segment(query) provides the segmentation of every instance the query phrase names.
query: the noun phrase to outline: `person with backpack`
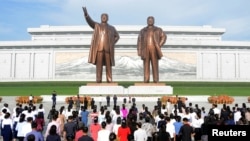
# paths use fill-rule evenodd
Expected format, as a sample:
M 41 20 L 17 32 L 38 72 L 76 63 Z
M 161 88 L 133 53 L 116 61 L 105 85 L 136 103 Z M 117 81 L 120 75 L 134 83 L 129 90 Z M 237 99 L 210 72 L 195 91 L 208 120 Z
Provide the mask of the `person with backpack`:
M 35 121 L 37 125 L 37 131 L 42 132 L 43 132 L 44 127 L 45 123 L 43 116 L 43 113 L 41 112 L 39 112 L 37 117 L 36 117 Z

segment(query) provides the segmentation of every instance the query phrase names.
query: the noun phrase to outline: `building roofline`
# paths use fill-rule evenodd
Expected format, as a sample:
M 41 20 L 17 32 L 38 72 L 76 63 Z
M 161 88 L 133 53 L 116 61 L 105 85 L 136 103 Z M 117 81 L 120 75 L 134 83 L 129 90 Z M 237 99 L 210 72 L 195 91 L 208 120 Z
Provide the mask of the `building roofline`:
M 177 26 L 155 25 L 162 28 L 165 32 L 170 33 L 208 33 L 219 34 L 221 35 L 225 33 L 227 29 L 223 28 L 213 28 L 213 27 L 208 25 L 200 26 Z M 92 32 L 94 30 L 90 28 L 90 27 L 86 25 L 70 26 L 56 26 L 44 25 L 39 26 L 41 27 L 33 28 L 29 28 L 27 29 L 28 33 L 32 34 L 39 33 L 63 33 L 67 32 L 76 33 Z M 114 25 L 118 32 L 138 32 L 146 25 Z

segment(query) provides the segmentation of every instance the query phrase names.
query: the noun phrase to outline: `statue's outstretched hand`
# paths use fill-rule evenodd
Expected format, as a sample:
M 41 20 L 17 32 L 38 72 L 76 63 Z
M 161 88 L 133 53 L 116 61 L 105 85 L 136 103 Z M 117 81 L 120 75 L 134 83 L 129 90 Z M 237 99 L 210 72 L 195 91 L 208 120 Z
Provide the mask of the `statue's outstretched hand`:
M 86 7 L 82 7 L 83 9 L 84 15 L 87 16 L 88 15 Z

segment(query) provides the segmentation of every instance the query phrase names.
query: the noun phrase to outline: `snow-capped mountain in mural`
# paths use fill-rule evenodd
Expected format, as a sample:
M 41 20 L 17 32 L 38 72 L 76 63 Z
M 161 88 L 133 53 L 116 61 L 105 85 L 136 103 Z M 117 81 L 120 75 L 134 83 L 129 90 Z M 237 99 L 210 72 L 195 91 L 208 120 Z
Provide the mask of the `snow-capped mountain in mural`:
M 112 70 L 113 75 L 113 79 L 124 80 L 132 81 L 135 80 L 142 80 L 143 78 L 143 62 L 140 57 L 122 56 L 116 56 L 115 59 L 115 65 Z M 56 73 L 56 78 L 80 78 L 90 80 L 95 80 L 95 65 L 88 63 L 88 58 L 87 56 L 82 58 L 74 60 L 70 62 L 65 63 L 57 64 L 55 69 Z M 185 63 L 175 60 L 164 57 L 163 56 L 159 63 L 160 80 L 174 79 L 183 78 L 181 79 L 190 78 L 195 78 L 196 76 L 196 65 L 192 64 L 189 64 Z M 105 78 L 105 66 L 103 69 L 104 71 L 103 75 Z

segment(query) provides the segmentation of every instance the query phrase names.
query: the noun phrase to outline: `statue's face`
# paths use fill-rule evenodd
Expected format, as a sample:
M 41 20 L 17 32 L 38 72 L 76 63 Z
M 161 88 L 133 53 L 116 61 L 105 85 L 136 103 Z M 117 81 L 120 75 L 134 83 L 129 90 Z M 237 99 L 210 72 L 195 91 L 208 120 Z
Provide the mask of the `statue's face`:
M 101 22 L 103 23 L 107 23 L 108 19 L 108 15 L 106 14 L 102 14 L 101 17 Z
M 147 23 L 149 26 L 153 26 L 154 24 L 154 17 L 150 16 L 149 18 L 148 16 Z

